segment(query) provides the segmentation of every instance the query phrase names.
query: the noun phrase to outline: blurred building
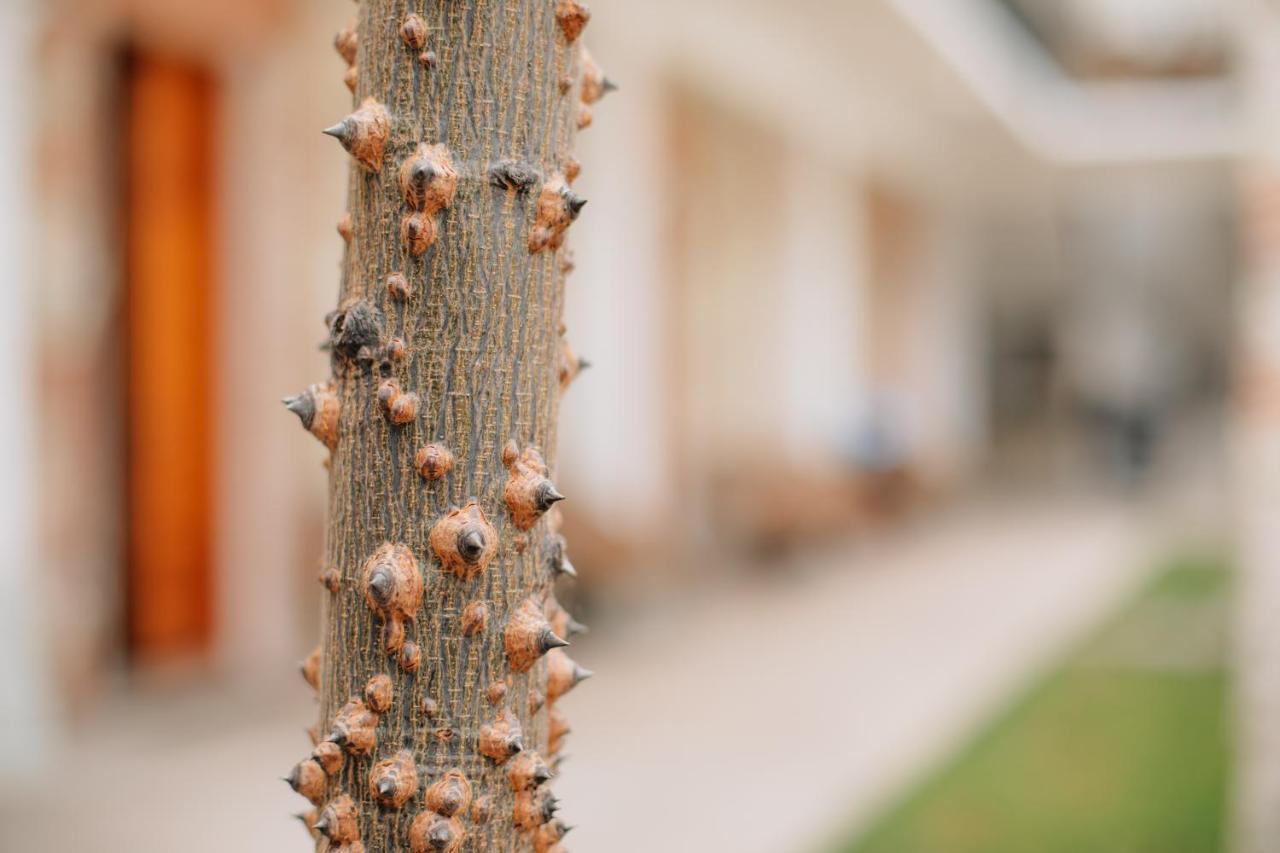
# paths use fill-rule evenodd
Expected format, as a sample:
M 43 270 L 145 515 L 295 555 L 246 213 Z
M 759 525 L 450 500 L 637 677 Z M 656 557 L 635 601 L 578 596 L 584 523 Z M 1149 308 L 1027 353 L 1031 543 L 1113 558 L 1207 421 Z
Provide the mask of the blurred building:
M 723 546 L 786 546 L 848 531 L 992 478 L 1042 485 L 1097 475 L 1129 484 L 1157 465 L 1163 444 L 1184 416 L 1222 401 L 1235 256 L 1233 163 L 1239 130 L 1225 9 L 1214 3 L 1133 4 L 897 1 L 853 3 L 711 3 L 604 10 L 592 42 L 625 91 L 599 105 L 596 124 L 583 136 L 584 192 L 600 202 L 578 231 L 579 272 L 568 307 L 571 335 L 598 368 L 565 402 L 565 473 L 586 497 L 576 521 L 606 525 L 612 538 L 643 535 L 677 553 L 715 554 Z M 715 559 L 663 561 L 677 573 L 714 571 Z
M 580 143 L 587 211 L 576 228 L 567 322 L 574 346 L 594 364 L 564 400 L 560 463 L 574 545 L 590 586 L 684 583 L 731 570 L 742 555 L 793 548 L 889 522 L 919 505 L 998 480 L 1035 488 L 1092 479 L 1139 483 L 1169 462 L 1168 439 L 1221 405 L 1229 376 L 1237 254 L 1235 177 L 1247 132 L 1229 6 L 1207 0 L 1148 2 L 964 0 L 598 2 L 588 41 L 621 92 L 602 101 Z M 0 423 L 14 461 L 1 493 L 9 555 L 0 593 L 0 672 L 26 673 L 33 695 L 0 705 L 16 724 L 0 726 L 0 767 L 16 767 L 92 702 L 114 674 L 172 668 L 269 678 L 311 644 L 324 509 L 322 453 L 279 408 L 277 398 L 325 375 L 321 319 L 335 299 L 347 158 L 317 131 L 351 107 L 329 39 L 352 13 L 346 0 L 55 0 L 4 5 L 5 182 L 0 204 L 11 305 L 22 305 L 3 344 L 18 388 Z

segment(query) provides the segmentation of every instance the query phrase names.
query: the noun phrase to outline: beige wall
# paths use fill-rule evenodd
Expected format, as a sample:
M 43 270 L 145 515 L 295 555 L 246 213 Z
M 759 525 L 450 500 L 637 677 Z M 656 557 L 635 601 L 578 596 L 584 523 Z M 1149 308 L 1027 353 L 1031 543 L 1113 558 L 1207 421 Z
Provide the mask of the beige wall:
M 967 300 L 974 261 L 965 251 L 967 204 L 1001 191 L 976 178 L 996 160 L 1007 175 L 1026 168 L 1025 159 L 907 28 L 879 3 L 825 12 L 822 16 L 786 15 L 760 4 L 607 4 L 593 24 L 593 50 L 623 87 L 597 107 L 595 124 L 581 136 L 582 190 L 593 201 L 575 231 L 577 269 L 568 286 L 569 337 L 594 366 L 565 399 L 561 457 L 566 485 L 575 490 L 577 509 L 614 530 L 663 533 L 663 520 L 701 514 L 707 496 L 686 491 L 720 460 L 739 459 L 766 446 L 777 462 L 828 470 L 866 405 L 871 369 L 861 341 L 869 331 L 866 185 L 885 180 L 914 196 L 926 227 L 912 264 L 919 297 L 910 305 L 902 393 L 909 400 L 919 456 L 939 479 L 952 480 L 968 470 L 983 438 L 979 365 L 967 353 L 977 333 Z M 932 143 L 945 135 L 951 143 L 942 159 Z
M 116 177 L 115 75 L 121 46 L 131 43 L 172 52 L 210 65 L 220 83 L 220 165 L 215 354 L 219 378 L 213 389 L 217 462 L 215 665 L 244 674 L 278 672 L 278 660 L 297 656 L 305 647 L 301 626 L 314 620 L 313 563 L 319 556 L 323 488 L 320 451 L 297 439 L 296 426 L 278 410 L 278 398 L 323 375 L 326 365 L 316 346 L 335 291 L 340 242 L 332 228 L 343 207 L 346 161 L 314 131 L 349 109 L 350 97 L 341 83 L 342 64 L 325 46 L 350 5 L 334 0 L 323 4 L 250 4 L 248 11 L 222 6 L 218 16 L 180 14 L 171 3 L 51 4 L 37 24 L 44 36 L 39 73 L 39 214 L 37 280 L 38 356 L 46 380 L 40 412 L 42 546 L 53 570 L 41 574 L 49 635 L 61 691 L 74 701 L 92 696 L 122 654 L 121 517 L 122 480 L 119 367 L 119 232 Z
M 224 265 L 220 357 L 223 366 L 218 533 L 219 608 L 218 657 L 221 664 L 268 678 L 280 662 L 308 651 L 318 612 L 317 576 L 322 546 L 325 487 L 323 448 L 300 433 L 297 423 L 279 407 L 279 399 L 329 375 L 327 357 L 317 348 L 324 335 L 323 318 L 336 302 L 341 242 L 334 228 L 345 207 L 348 158 L 318 131 L 351 109 L 351 96 L 340 81 L 344 63 L 328 48 L 332 35 L 351 14 L 351 5 L 343 0 L 295 4 L 293 17 L 274 31 L 267 46 L 226 66 Z

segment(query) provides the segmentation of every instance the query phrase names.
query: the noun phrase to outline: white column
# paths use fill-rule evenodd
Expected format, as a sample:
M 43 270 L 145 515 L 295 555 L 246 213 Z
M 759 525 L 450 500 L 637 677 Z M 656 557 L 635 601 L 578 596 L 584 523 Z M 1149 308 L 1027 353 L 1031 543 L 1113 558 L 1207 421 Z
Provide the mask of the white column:
M 851 440 L 865 391 L 864 343 L 859 339 L 866 285 L 867 244 L 862 212 L 863 196 L 855 179 L 846 169 L 820 161 L 812 153 L 793 144 L 788 153 L 786 175 L 787 205 L 783 225 L 786 235 L 782 288 L 784 344 L 779 356 L 784 362 L 783 410 L 788 455 L 798 462 L 829 462 L 830 453 Z
M 6 401 L 0 408 L 0 446 L 3 450 L 4 473 L 0 480 L 0 665 L 0 760 L 0 778 L 24 776 L 46 764 L 58 729 L 52 694 L 52 665 L 41 616 L 47 604 L 37 543 L 39 524 L 37 509 L 41 491 L 36 469 L 39 411 L 36 382 L 39 375 L 33 285 L 34 216 L 39 207 L 32 182 L 36 157 L 33 133 L 38 82 L 35 78 L 36 6 L 29 0 L 12 0 L 0 4 L 0 114 L 9 117 L 0 139 L 0 162 L 5 168 L 5 180 L 0 181 L 0 258 L 4 259 L 4 276 L 0 280 L 0 293 L 7 315 L 0 341 L 0 362 L 6 366 Z
M 595 122 L 579 136 L 577 157 L 583 168 L 574 188 L 590 200 L 569 241 L 577 264 L 566 285 L 567 340 L 593 367 L 579 376 L 562 401 L 558 450 L 560 473 L 573 503 L 572 512 L 589 516 L 626 536 L 651 530 L 670 501 L 668 477 L 668 355 L 665 349 L 668 330 L 671 223 L 679 189 L 667 169 L 669 91 L 644 54 L 628 47 L 627 35 L 603 15 L 593 31 L 592 51 L 623 89 L 595 105 Z
M 1280 837 L 1280 620 L 1280 426 L 1280 18 L 1273 4 L 1243 0 L 1237 3 L 1245 95 L 1248 152 L 1241 168 L 1241 218 L 1246 252 L 1236 309 L 1237 385 L 1234 397 L 1238 401 L 1233 436 L 1233 475 L 1240 579 L 1237 594 L 1237 715 L 1234 847 L 1239 853 L 1271 853 Z

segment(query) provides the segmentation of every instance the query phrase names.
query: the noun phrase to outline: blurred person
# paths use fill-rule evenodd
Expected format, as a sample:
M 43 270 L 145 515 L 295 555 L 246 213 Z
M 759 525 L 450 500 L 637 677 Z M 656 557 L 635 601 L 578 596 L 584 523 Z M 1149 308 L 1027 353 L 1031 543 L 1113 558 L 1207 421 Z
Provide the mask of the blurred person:
M 1177 372 L 1172 336 L 1160 321 L 1141 288 L 1120 286 L 1092 294 L 1080 290 L 1062 329 L 1062 368 L 1067 385 L 1081 403 L 1094 444 L 1101 450 L 1107 472 L 1124 485 L 1136 485 L 1153 466 L 1176 386 Z

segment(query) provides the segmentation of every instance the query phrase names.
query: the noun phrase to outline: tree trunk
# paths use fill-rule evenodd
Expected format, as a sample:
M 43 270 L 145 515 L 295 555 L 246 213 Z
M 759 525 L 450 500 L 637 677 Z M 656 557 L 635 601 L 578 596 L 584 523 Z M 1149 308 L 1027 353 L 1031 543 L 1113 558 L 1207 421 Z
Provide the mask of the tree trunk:
M 587 10 L 571 0 L 363 0 L 357 23 L 336 37 L 357 108 L 328 132 L 353 156 L 348 214 L 338 226 L 347 244 L 338 309 L 327 318 L 333 377 L 284 402 L 331 451 L 322 643 L 303 668 L 321 699 L 314 751 L 287 780 L 316 807 L 304 818 L 316 831 L 321 851 L 557 850 L 562 829 L 546 782 L 565 728 L 555 698 L 587 675 L 559 649 L 576 625 L 556 602 L 552 588 L 558 574 L 571 573 L 553 504 L 562 498 L 551 482 L 559 395 L 581 366 L 562 336 L 563 282 L 571 263 L 561 242 L 584 202 L 568 188 L 577 171 L 570 144 L 607 85 L 578 41 Z

